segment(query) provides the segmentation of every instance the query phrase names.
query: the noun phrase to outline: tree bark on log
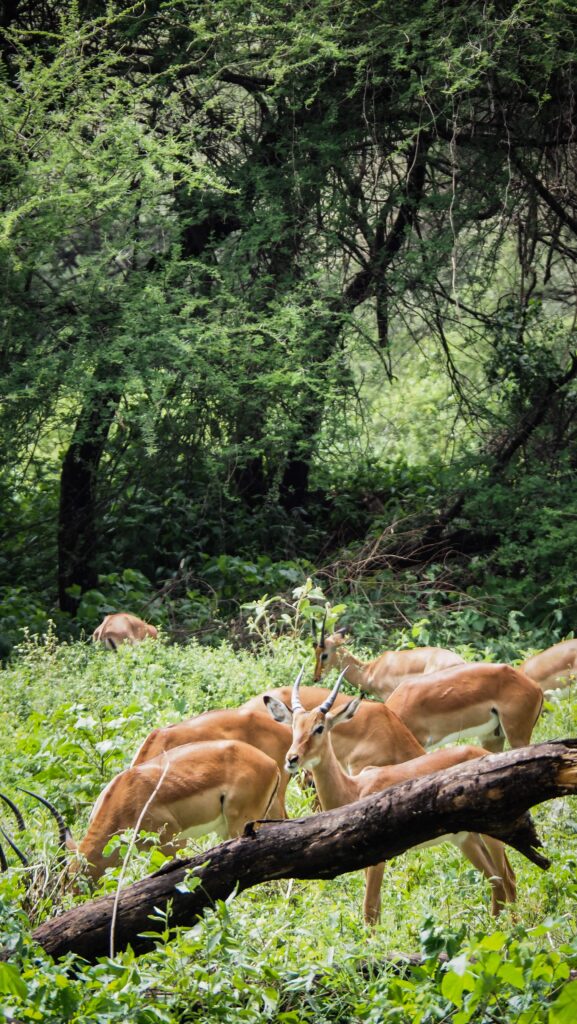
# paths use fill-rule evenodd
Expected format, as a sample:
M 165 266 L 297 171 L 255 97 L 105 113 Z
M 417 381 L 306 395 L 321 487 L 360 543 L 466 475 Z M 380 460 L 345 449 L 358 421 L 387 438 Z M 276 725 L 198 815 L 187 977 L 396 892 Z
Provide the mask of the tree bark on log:
M 273 879 L 326 879 L 395 857 L 418 844 L 449 833 L 472 830 L 493 836 L 514 847 L 542 869 L 549 866 L 528 809 L 541 801 L 577 792 L 577 739 L 535 745 L 484 758 L 402 784 L 342 808 L 299 820 L 250 824 L 244 837 L 226 842 L 194 858 L 172 861 L 154 875 L 127 887 L 119 895 L 112 948 L 119 950 L 130 944 L 137 953 L 152 948 L 155 939 L 139 934 L 153 930 L 149 917 L 154 910 L 164 912 L 170 903 L 170 925 L 191 927 L 205 909 L 228 897 L 237 886 L 239 891 Z M 73 953 L 90 960 L 110 953 L 114 897 L 110 895 L 74 908 L 35 929 L 33 939 L 54 958 Z M 193 870 L 201 882 L 191 893 L 176 890 Z

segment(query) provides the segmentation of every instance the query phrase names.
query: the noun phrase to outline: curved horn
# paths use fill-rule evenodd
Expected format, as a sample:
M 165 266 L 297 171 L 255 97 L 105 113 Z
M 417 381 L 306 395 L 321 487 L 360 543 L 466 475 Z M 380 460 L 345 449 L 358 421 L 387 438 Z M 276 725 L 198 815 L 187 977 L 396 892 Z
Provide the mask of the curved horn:
M 291 705 L 293 713 L 296 711 L 303 711 L 305 710 L 300 699 L 299 690 L 305 670 L 305 665 L 303 665 L 293 686 L 291 701 Z
M 346 674 L 347 669 L 346 668 L 341 672 L 328 698 L 320 705 L 318 710 L 325 715 L 332 707 L 341 687 L 342 681 Z
M 27 867 L 29 863 L 27 858 L 12 839 L 8 833 L 0 826 L 0 832 L 13 851 L 14 851 L 20 860 L 23 866 Z M 6 871 L 6 868 L 2 869 Z
M 0 792 L 0 797 L 10 808 L 14 814 L 18 823 L 18 827 L 19 831 L 23 831 L 25 829 L 25 825 L 23 817 L 19 809 L 15 803 L 7 796 L 2 792 Z
M 316 621 L 313 617 L 311 620 L 311 629 L 313 640 L 314 645 L 316 646 L 317 644 L 317 625 Z
M 322 622 L 319 646 L 324 649 L 325 643 L 325 630 L 328 611 L 325 607 L 324 617 Z
M 45 806 L 51 813 L 57 822 L 58 825 L 60 846 L 67 846 L 69 841 L 73 841 L 71 833 L 63 817 L 57 809 L 47 799 L 32 791 L 30 791 L 22 787 L 17 787 L 23 792 L 33 797 Z
M 2 847 L 0 844 L 0 872 L 6 872 L 8 868 L 8 864 Z

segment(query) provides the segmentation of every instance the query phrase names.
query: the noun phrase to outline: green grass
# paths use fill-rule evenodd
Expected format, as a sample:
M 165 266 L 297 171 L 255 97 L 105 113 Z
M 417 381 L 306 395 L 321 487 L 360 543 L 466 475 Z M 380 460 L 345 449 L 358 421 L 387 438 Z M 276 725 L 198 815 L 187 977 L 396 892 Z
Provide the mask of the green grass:
M 166 921 L 151 922 L 151 928 L 165 934 L 154 952 L 135 960 L 130 951 L 91 967 L 52 963 L 29 944 L 31 927 L 79 898 L 62 894 L 55 857 L 56 837 L 52 820 L 42 808 L 15 790 L 20 784 L 43 793 L 61 806 L 76 836 L 81 836 L 92 803 L 106 781 L 126 765 L 149 729 L 213 707 L 233 706 L 268 687 L 291 683 L 304 658 L 312 665 L 311 646 L 286 638 L 257 653 L 199 646 L 177 647 L 154 641 L 113 654 L 86 644 L 60 644 L 51 636 L 22 646 L 10 666 L 0 673 L 0 720 L 3 735 L 0 788 L 16 797 L 25 811 L 27 830 L 21 840 L 36 866 L 33 885 L 26 888 L 27 873 L 14 864 L 0 883 L 2 926 L 6 941 L 17 951 L 10 968 L 0 967 L 0 1004 L 11 1008 L 7 1019 L 55 1021 L 205 1021 L 222 1019 L 292 1021 L 378 1021 L 505 1020 L 562 1022 L 568 968 L 577 964 L 577 894 L 575 801 L 551 801 L 534 812 L 553 867 L 542 873 L 513 851 L 510 855 L 518 877 L 519 900 L 514 913 L 506 910 L 496 923 L 489 914 L 489 887 L 452 846 L 414 851 L 389 863 L 384 874 L 382 924 L 372 933 L 362 923 L 363 876 L 359 873 L 327 881 L 268 882 L 219 907 L 194 928 L 173 936 Z M 571 690 L 554 698 L 535 732 L 535 740 L 577 735 L 577 709 Z M 397 951 L 434 953 L 424 966 L 403 975 L 392 969 L 386 958 Z M 136 855 L 128 877 L 140 877 L 158 863 L 155 851 Z M 307 798 L 291 783 L 288 800 L 292 816 L 309 813 Z M 439 948 L 458 958 L 451 969 L 438 964 Z M 116 888 L 113 872 L 101 884 L 101 891 Z M 10 812 L 1 810 L 2 823 L 13 830 Z M 211 846 L 209 837 L 193 850 Z

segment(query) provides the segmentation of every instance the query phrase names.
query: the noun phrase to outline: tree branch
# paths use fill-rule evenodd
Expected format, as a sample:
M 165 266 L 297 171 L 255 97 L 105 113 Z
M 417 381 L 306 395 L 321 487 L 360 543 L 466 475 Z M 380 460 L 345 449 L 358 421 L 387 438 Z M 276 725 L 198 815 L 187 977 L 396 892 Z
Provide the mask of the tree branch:
M 385 235 L 385 223 L 388 205 L 385 206 L 376 225 L 374 246 L 370 261 L 366 269 L 359 271 L 345 289 L 342 303 L 345 310 L 350 311 L 363 302 L 369 295 L 378 276 L 384 277 L 385 272 L 402 247 L 408 232 L 415 222 L 425 183 L 427 143 L 423 134 L 419 134 L 408 155 L 408 167 L 403 201 L 400 206 L 390 231 Z
M 527 181 L 566 227 L 575 235 L 577 235 L 577 221 L 566 209 L 563 205 L 550 191 L 544 184 L 519 157 L 511 152 L 510 159 Z

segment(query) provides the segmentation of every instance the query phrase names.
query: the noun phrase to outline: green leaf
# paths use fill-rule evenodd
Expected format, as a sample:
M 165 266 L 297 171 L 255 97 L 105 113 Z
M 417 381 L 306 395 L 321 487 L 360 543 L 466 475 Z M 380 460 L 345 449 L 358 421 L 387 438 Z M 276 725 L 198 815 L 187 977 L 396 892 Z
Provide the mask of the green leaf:
M 499 967 L 497 974 L 499 978 L 516 988 L 523 990 L 525 986 L 525 981 L 522 969 L 510 963 L 506 962 Z
M 501 950 L 505 947 L 507 937 L 503 931 L 497 931 L 492 934 L 484 936 L 478 944 L 478 948 L 481 949 L 490 951 Z
M 20 999 L 25 999 L 27 995 L 27 988 L 18 971 L 13 965 L 6 963 L 0 963 L 0 994 L 16 996 Z
M 577 1014 L 577 981 L 571 981 L 564 987 L 555 1001 L 552 1005 L 549 1011 L 548 1024 L 574 1024 Z
M 450 963 L 450 968 L 443 977 L 441 988 L 442 993 L 445 997 L 453 1002 L 456 1006 L 461 1007 L 463 1002 L 463 994 L 468 991 L 474 991 L 476 984 L 476 977 L 467 969 L 469 962 L 466 953 L 453 959 Z

